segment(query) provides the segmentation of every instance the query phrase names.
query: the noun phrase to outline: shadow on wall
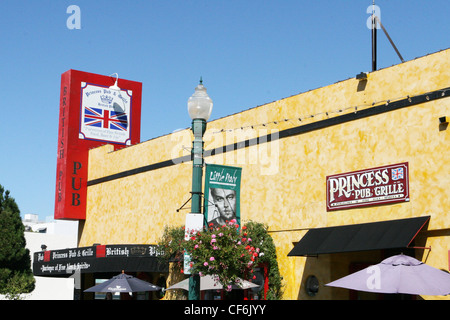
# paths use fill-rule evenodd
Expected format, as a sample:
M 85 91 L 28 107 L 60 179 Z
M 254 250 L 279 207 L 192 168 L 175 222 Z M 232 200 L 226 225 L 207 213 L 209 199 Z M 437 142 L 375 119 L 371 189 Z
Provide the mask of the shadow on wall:
M 347 274 L 345 270 L 348 270 L 348 264 L 345 259 L 335 259 L 336 254 L 325 254 L 312 257 L 307 257 L 300 286 L 297 297 L 298 300 L 339 300 L 348 299 L 348 290 L 336 288 L 326 287 L 325 284 L 331 282 L 342 274 L 343 277 Z

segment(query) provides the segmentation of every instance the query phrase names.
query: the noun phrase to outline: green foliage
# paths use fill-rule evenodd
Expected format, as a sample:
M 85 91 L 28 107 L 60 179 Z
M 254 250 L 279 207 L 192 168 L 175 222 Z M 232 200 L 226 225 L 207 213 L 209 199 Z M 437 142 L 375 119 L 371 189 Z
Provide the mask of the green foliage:
M 158 244 L 160 251 L 159 257 L 162 261 L 164 263 L 172 262 L 174 267 L 174 271 L 182 272 L 183 258 L 183 252 L 184 232 L 185 234 L 184 227 L 173 227 L 165 226 L 164 232 L 162 237 L 159 241 Z
M 267 232 L 268 227 L 264 224 L 252 221 L 248 221 L 245 225 L 253 240 L 253 243 L 258 245 L 260 249 L 264 254 L 259 256 L 258 261 L 261 263 L 265 263 L 268 267 L 268 275 L 269 289 L 267 295 L 267 300 L 276 300 L 281 299 L 283 292 L 282 277 L 279 271 L 276 252 L 276 248 L 273 239 Z
M 11 298 L 18 298 L 20 293 L 29 293 L 34 290 L 35 282 L 31 269 L 31 262 L 29 250 L 25 248 L 24 226 L 21 220 L 18 206 L 13 198 L 8 195 L 11 194 L 0 185 L 0 277 L 0 294 L 4 294 Z
M 203 275 L 216 275 L 219 281 L 227 286 L 235 283 L 239 285 L 236 281 L 238 277 L 246 280 L 254 278 L 253 270 L 259 263 L 263 263 L 268 267 L 269 289 L 267 299 L 280 299 L 282 295 L 282 278 L 279 272 L 274 243 L 272 238 L 267 232 L 267 227 L 261 223 L 253 222 L 246 223 L 242 228 L 238 228 L 237 223 L 233 220 L 221 227 L 215 228 L 211 226 L 203 231 L 190 233 L 190 241 L 184 241 L 184 227 L 166 227 L 159 244 L 164 251 L 161 257 L 167 261 L 176 262 L 179 270 L 183 273 L 182 267 L 184 250 L 191 253 L 191 272 L 199 273 Z

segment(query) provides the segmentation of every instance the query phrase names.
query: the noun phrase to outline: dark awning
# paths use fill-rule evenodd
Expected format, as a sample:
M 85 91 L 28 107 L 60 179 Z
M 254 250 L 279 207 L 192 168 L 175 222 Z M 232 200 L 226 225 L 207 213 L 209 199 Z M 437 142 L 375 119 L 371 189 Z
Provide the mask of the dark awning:
M 347 252 L 385 249 L 394 248 L 404 248 L 408 247 L 417 234 L 427 222 L 430 216 L 369 223 L 311 229 L 305 235 L 294 247 L 287 256 L 302 256 L 323 254 Z
M 85 273 L 110 272 L 119 273 L 123 270 L 126 272 L 168 272 L 168 265 L 163 263 L 158 257 L 159 253 L 156 245 L 119 244 L 121 245 L 99 245 L 88 247 L 81 247 L 57 250 L 49 250 L 34 253 L 33 266 L 33 274 L 36 276 L 63 276 L 67 277 L 72 275 L 76 272 Z

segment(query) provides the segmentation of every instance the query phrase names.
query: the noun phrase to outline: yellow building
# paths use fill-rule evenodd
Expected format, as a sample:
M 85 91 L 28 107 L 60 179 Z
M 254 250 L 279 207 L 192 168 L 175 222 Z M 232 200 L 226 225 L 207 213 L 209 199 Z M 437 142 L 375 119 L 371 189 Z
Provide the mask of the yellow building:
M 250 220 L 267 224 L 277 249 L 278 262 L 284 285 L 284 299 L 320 299 L 379 298 L 372 294 L 329 287 L 323 285 L 344 276 L 362 266 L 376 263 L 397 252 L 408 253 L 438 269 L 449 270 L 450 231 L 449 200 L 447 190 L 450 185 L 449 156 L 450 79 L 450 48 L 410 61 L 333 84 L 286 98 L 209 122 L 205 136 L 205 162 L 242 167 L 241 194 L 241 222 Z M 80 222 L 79 248 L 96 244 L 157 244 L 166 225 L 184 225 L 186 210 L 176 211 L 190 198 L 192 165 L 189 160 L 192 132 L 187 129 L 115 151 L 110 144 L 91 150 L 89 160 L 86 220 Z M 347 226 L 368 226 L 370 240 L 359 247 L 352 243 L 349 250 L 331 249 L 294 252 L 294 245 L 302 246 L 302 240 L 309 231 L 320 230 L 326 234 L 333 229 L 345 234 Z M 369 189 L 361 186 L 378 185 L 371 177 L 381 183 L 382 171 L 389 167 L 404 165 L 404 183 Z M 358 172 L 367 179 L 349 191 L 359 192 L 337 205 L 337 194 L 345 191 L 346 178 L 339 180 L 338 174 L 356 177 Z M 404 223 L 414 235 L 399 238 L 400 248 L 394 248 L 383 239 L 385 227 L 403 230 Z M 314 276 L 319 286 L 310 286 L 310 276 Z M 424 299 L 439 299 L 443 297 L 423 296 Z M 399 187 L 403 197 L 397 195 Z

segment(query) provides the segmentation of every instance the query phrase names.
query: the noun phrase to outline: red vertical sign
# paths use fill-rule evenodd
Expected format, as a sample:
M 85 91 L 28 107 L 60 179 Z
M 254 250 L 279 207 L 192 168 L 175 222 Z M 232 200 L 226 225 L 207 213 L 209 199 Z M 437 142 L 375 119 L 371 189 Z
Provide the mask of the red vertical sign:
M 60 112 L 58 138 L 55 207 L 54 219 L 74 219 L 83 220 L 86 216 L 86 208 L 88 153 L 89 149 L 106 144 L 112 144 L 117 149 L 140 142 L 140 127 L 142 83 L 123 79 L 117 79 L 118 88 L 109 88 L 116 83 L 116 77 L 106 76 L 72 70 L 70 70 L 61 75 Z

